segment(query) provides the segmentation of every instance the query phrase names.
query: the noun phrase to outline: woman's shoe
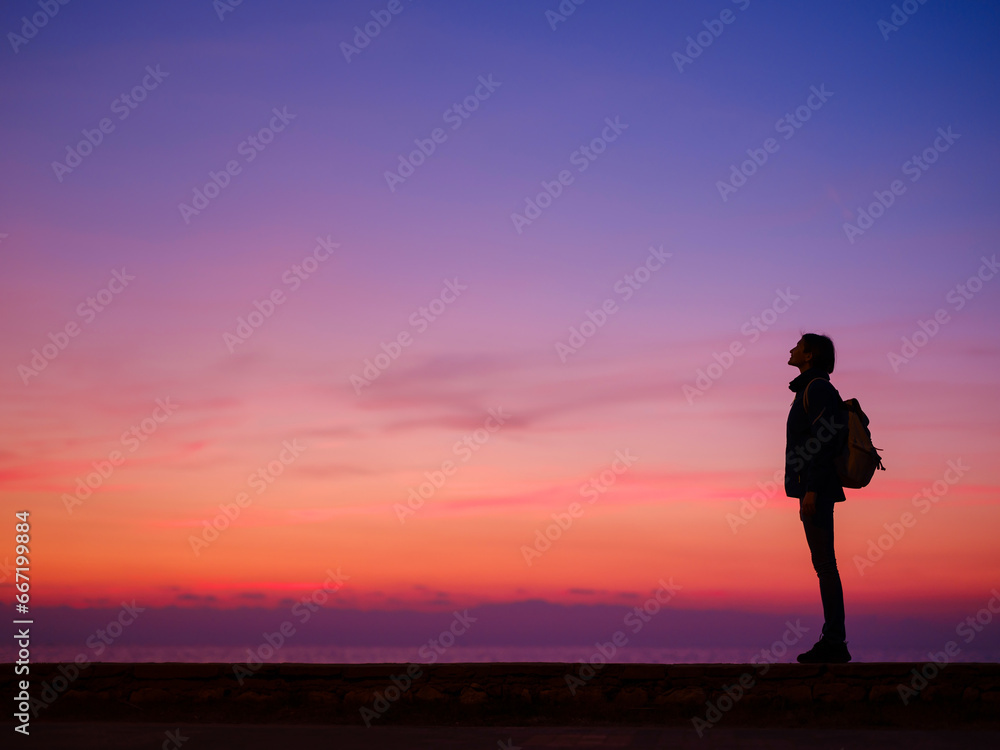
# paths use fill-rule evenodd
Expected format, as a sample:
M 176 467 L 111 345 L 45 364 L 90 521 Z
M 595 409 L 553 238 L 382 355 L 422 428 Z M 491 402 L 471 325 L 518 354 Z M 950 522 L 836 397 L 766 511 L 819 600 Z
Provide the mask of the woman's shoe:
M 796 657 L 799 663 L 848 663 L 852 658 L 847 648 L 846 642 L 825 638 L 821 638 L 810 650 Z

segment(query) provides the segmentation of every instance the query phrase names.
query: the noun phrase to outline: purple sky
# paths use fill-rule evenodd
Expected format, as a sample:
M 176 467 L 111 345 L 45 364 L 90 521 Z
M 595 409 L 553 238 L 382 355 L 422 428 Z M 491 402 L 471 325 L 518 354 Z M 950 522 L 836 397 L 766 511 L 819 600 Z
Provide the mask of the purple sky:
M 135 597 L 153 607 L 236 607 L 252 594 L 266 608 L 315 589 L 330 568 L 350 573 L 343 606 L 358 610 L 431 610 L 537 601 L 605 606 L 647 597 L 668 576 L 685 587 L 670 606 L 695 611 L 818 612 L 818 595 L 794 501 L 772 492 L 744 526 L 731 520 L 782 465 L 790 349 L 805 330 L 828 333 L 839 347 L 834 385 L 864 405 L 889 469 L 838 508 L 838 554 L 850 612 L 958 620 L 981 607 L 1000 580 L 994 532 L 1000 517 L 997 295 L 998 9 L 991 4 L 927 2 L 900 24 L 890 3 L 769 4 L 748 0 L 672 4 L 591 0 L 560 20 L 557 2 L 246 2 L 221 15 L 211 3 L 67 3 L 50 19 L 38 3 L 15 1 L 0 11 L 1 50 L 0 305 L 3 511 L 31 511 L 35 605 L 108 608 Z M 596 480 L 602 490 L 549 549 L 538 551 L 536 538 Z M 870 546 L 908 511 L 918 522 L 876 560 Z M 355 53 L 343 46 L 381 18 L 380 31 Z M 238 509 L 221 530 L 206 531 L 227 505 Z M 418 505 L 411 492 L 447 473 Z M 12 602 L 12 578 L 5 567 L 0 587 Z

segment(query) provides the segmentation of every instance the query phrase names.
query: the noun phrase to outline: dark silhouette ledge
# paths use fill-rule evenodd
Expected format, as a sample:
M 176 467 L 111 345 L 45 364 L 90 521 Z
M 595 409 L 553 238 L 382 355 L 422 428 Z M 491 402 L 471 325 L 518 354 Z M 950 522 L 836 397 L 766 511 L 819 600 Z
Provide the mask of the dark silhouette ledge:
M 34 721 L 164 721 L 194 723 L 308 723 L 392 725 L 542 725 L 625 724 L 694 725 L 697 718 L 708 726 L 813 727 L 1000 728 L 1000 663 L 921 664 L 892 662 L 838 665 L 640 664 L 607 664 L 590 672 L 580 664 L 544 663 L 375 664 L 265 664 L 253 670 L 230 664 L 152 663 L 31 664 L 31 693 Z M 14 664 L 5 664 L 0 679 L 5 695 L 18 694 Z

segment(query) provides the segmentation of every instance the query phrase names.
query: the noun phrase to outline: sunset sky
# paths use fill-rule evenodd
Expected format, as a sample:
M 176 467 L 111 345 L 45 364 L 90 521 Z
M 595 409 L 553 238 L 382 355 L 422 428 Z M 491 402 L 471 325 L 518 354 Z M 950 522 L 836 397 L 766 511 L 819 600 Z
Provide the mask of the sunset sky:
M 956 621 L 982 607 L 999 583 L 1000 466 L 998 199 L 997 5 L 928 2 L 894 25 L 892 3 L 630 2 L 590 1 L 561 17 L 557 0 L 485 3 L 441 1 L 67 3 L 50 19 L 36 2 L 16 0 L 0 11 L 1 172 L 0 177 L 0 376 L 3 602 L 12 602 L 13 511 L 30 510 L 33 605 L 111 608 L 134 598 L 151 606 L 279 607 L 342 572 L 337 607 L 439 611 L 490 603 L 628 604 L 647 599 L 663 579 L 680 586 L 671 607 L 819 615 L 819 594 L 796 507 L 779 486 L 792 377 L 787 353 L 806 330 L 830 334 L 839 352 L 833 383 L 866 410 L 888 469 L 837 507 L 837 554 L 851 613 L 933 616 Z M 914 520 L 878 559 L 873 547 L 909 511 Z M 548 548 L 537 541 L 556 515 L 565 526 Z M 741 503 L 763 487 L 756 510 Z

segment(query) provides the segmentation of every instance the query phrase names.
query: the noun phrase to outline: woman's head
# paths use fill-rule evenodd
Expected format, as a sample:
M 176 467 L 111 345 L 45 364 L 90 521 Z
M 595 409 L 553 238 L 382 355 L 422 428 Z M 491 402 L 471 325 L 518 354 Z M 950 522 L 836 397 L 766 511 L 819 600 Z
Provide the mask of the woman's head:
M 809 356 L 808 360 L 810 365 L 827 373 L 833 373 L 836 357 L 834 344 L 828 336 L 814 333 L 806 333 L 801 336 L 802 351 Z

